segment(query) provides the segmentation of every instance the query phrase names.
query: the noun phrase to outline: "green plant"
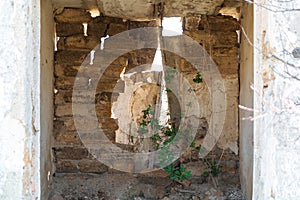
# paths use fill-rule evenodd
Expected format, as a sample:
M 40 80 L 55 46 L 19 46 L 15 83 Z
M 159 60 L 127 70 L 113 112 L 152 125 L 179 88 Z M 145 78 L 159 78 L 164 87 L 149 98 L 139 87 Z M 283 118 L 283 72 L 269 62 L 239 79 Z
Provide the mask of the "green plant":
M 202 77 L 202 75 L 199 71 L 196 75 L 196 76 L 193 80 L 193 82 L 198 83 L 202 83 L 203 82 Z
M 183 181 L 191 177 L 192 177 L 192 175 L 190 171 L 187 171 L 186 167 L 184 165 L 180 164 L 179 166 L 174 166 L 176 165 L 172 164 L 168 166 L 163 169 L 168 173 L 170 179 L 174 181 Z
M 150 115 L 153 115 L 153 109 L 151 105 L 148 105 L 147 109 L 143 110 L 142 111 L 144 115 L 143 116 L 144 119 L 148 117 L 150 117 Z
M 217 177 L 221 172 L 222 166 L 219 165 L 216 160 L 212 159 L 204 159 L 204 164 L 205 164 L 207 168 L 208 169 L 203 172 L 203 176 L 207 177 L 211 175 L 214 177 Z
M 166 92 L 169 93 L 173 92 L 172 91 L 171 89 L 167 88 L 166 87 Z
M 195 149 L 200 150 L 201 149 L 201 145 L 196 145 L 195 141 L 193 141 L 190 145 L 190 147 Z
M 156 133 L 150 137 L 151 140 L 154 144 L 154 148 L 156 151 L 159 147 L 160 141 L 162 140 L 159 134 L 160 133 Z
M 168 135 L 167 139 L 164 140 L 163 144 L 166 145 L 170 143 L 174 138 L 176 135 L 177 131 L 171 127 L 166 127 L 164 131 L 164 133 L 167 137 Z

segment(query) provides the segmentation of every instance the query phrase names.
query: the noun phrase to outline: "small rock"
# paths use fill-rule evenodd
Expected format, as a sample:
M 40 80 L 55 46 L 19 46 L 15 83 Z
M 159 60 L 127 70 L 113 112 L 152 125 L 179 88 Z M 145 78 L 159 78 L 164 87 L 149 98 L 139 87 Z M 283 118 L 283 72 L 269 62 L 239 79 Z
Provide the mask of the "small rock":
M 64 198 L 62 196 L 58 195 L 54 195 L 49 199 L 54 200 L 64 200 Z
M 300 47 L 297 47 L 292 51 L 292 55 L 296 58 L 300 58 Z
M 192 200 L 200 200 L 199 197 L 195 196 L 192 196 Z

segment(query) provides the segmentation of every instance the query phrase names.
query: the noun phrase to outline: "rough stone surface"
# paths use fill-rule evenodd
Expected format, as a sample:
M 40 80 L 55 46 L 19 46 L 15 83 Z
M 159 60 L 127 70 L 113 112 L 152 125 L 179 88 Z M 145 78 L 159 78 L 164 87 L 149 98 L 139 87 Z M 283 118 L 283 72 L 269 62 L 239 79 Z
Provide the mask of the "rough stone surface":
M 63 7 L 67 7 L 80 8 L 93 11 L 99 9 L 101 14 L 102 13 L 107 16 L 115 17 L 133 20 L 145 21 L 153 19 L 157 17 L 160 12 L 163 12 L 163 16 L 172 17 L 176 16 L 197 15 L 212 15 L 217 14 L 220 10 L 224 12 L 222 13 L 236 14 L 236 9 L 241 6 L 241 1 L 237 0 L 217 0 L 213 1 L 207 0 L 191 0 L 162 0 L 158 1 L 136 0 L 129 0 L 125 2 L 121 0 L 110 1 L 108 0 L 75 0 L 71 1 L 63 0 L 53 0 L 53 5 L 55 9 L 62 9 Z M 231 9 L 232 11 L 228 11 Z
M 66 23 L 64 22 L 73 23 L 86 23 L 90 21 L 91 21 L 92 18 L 89 12 L 82 9 L 66 8 L 62 9 L 64 10 L 57 10 L 57 11 L 54 18 L 56 22 L 61 23 Z
M 155 178 L 134 176 L 131 174 L 122 173 L 118 174 L 103 173 L 100 177 L 94 174 L 86 175 L 79 175 L 75 177 L 71 174 L 62 174 L 58 175 L 54 178 L 53 187 L 52 199 L 59 198 L 70 200 L 75 198 L 82 199 L 103 199 L 112 200 L 116 199 L 125 200 L 129 199 L 140 200 L 156 199 L 165 200 L 190 200 L 213 199 L 217 200 L 221 199 L 236 200 L 245 200 L 245 199 L 239 187 L 230 184 L 222 185 L 217 189 L 213 187 L 213 185 L 206 183 L 192 183 L 188 186 L 184 187 L 179 185 L 174 185 L 171 181 L 166 178 Z

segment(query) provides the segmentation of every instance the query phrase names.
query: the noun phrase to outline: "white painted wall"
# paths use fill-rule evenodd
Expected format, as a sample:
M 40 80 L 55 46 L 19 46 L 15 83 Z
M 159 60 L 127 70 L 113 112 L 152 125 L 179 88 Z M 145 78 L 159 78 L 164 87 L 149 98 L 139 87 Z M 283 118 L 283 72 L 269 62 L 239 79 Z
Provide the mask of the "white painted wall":
M 0 30 L 1 34 L 0 51 L 0 144 L 1 148 L 0 155 L 0 199 L 32 199 L 39 198 L 40 191 L 39 176 L 39 172 L 40 168 L 39 164 L 40 154 L 39 150 L 40 132 L 40 106 L 40 92 L 39 88 L 40 82 L 39 72 L 40 58 L 40 31 L 40 10 L 39 1 L 31 0 L 5 0 L 0 2 Z
M 254 18 L 255 30 L 254 34 L 255 56 L 254 70 L 255 76 L 254 82 L 256 91 L 254 97 L 254 108 L 256 109 L 255 116 L 260 118 L 254 121 L 254 175 L 253 199 L 257 199 L 270 200 L 268 199 L 296 200 L 300 199 L 300 161 L 299 157 L 300 153 L 300 110 L 299 106 L 300 98 L 300 81 L 291 78 L 284 78 L 287 68 L 293 76 L 300 77 L 300 70 L 289 66 L 273 56 L 294 64 L 300 67 L 300 60 L 292 57 L 288 52 L 292 52 L 295 47 L 300 46 L 299 40 L 300 38 L 299 27 L 300 11 L 300 2 L 297 0 L 286 1 L 258 0 L 254 6 Z M 261 6 L 267 6 L 267 9 Z M 282 52 L 286 49 L 286 53 Z

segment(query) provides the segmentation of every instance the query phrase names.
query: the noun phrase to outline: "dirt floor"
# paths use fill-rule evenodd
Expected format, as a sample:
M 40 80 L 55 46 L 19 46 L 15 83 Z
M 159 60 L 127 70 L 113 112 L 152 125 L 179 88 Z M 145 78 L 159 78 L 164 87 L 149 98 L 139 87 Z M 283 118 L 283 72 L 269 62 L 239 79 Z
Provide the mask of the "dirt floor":
M 164 200 L 241 200 L 245 200 L 239 186 L 220 182 L 216 189 L 211 182 L 200 178 L 191 178 L 187 184 L 183 185 L 177 182 L 173 182 L 167 178 L 161 178 L 136 175 L 129 175 L 125 173 L 121 173 L 119 174 L 102 174 L 101 176 L 92 174 L 73 175 L 71 174 L 57 174 L 53 177 L 52 190 L 50 197 L 50 200 L 83 200 L 87 199 L 96 200 L 153 200 L 157 199 Z

